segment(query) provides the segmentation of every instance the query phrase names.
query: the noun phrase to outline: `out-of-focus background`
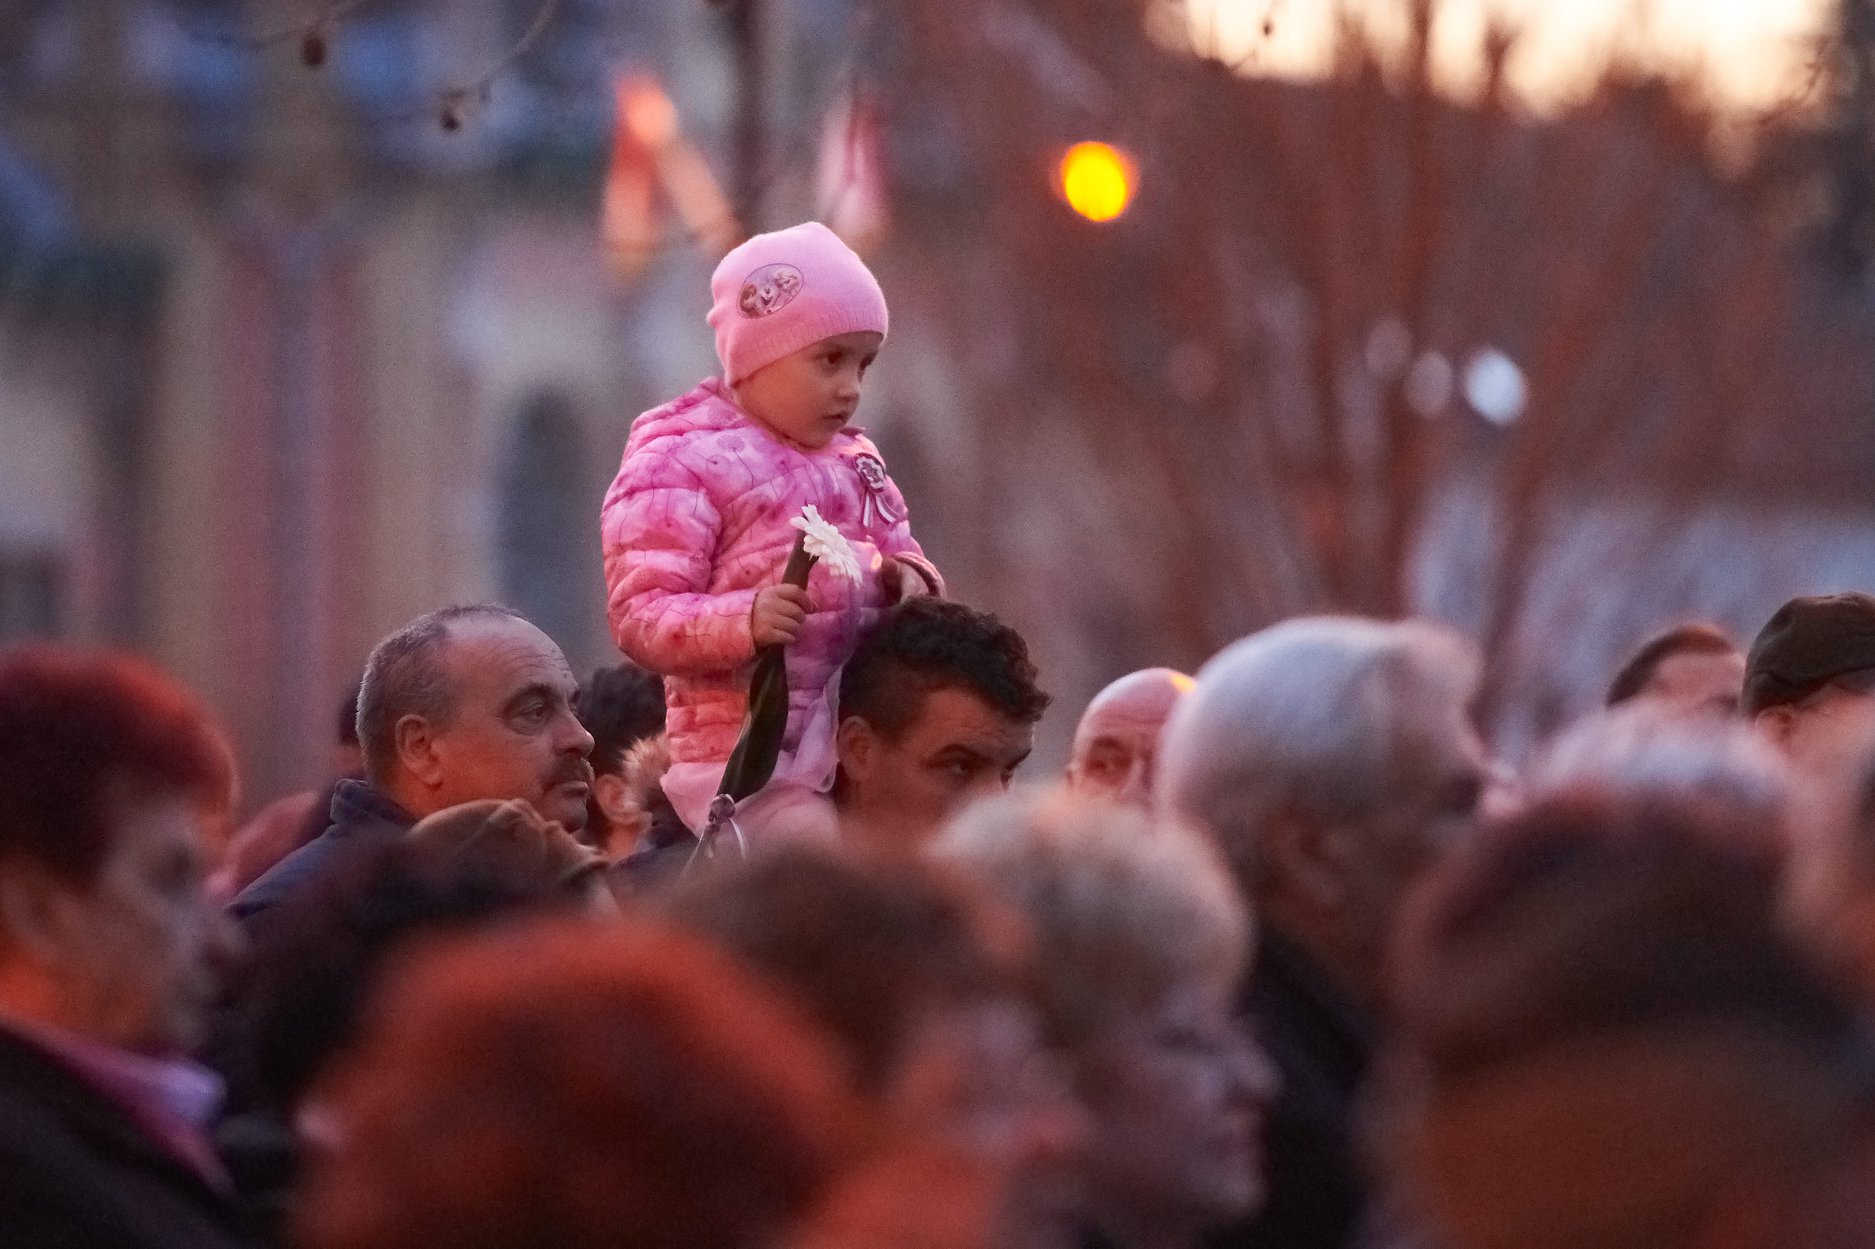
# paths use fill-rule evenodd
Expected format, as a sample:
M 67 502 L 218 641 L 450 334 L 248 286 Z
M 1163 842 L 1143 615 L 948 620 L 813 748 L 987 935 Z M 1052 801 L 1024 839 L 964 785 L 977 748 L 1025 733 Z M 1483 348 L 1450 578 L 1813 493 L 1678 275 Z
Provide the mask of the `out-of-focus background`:
M 377 637 L 426 607 L 493 596 L 516 605 L 555 636 L 580 671 L 609 661 L 595 517 L 633 416 L 711 372 L 707 275 L 743 232 L 824 218 L 877 268 L 894 328 L 862 410 L 955 592 L 1021 627 L 1060 699 L 1035 766 L 1057 767 L 1081 702 L 1112 675 L 1152 663 L 1191 667 L 1242 633 L 1298 611 L 1429 612 L 1471 633 L 1491 656 L 1486 722 L 1511 756 L 1595 699 L 1621 655 L 1654 626 L 1702 614 L 1749 636 L 1785 595 L 1875 583 L 1875 0 L 5 0 L 0 5 L 0 641 L 41 636 L 130 644 L 178 672 L 215 701 L 243 748 L 249 806 L 321 775 L 335 707 Z

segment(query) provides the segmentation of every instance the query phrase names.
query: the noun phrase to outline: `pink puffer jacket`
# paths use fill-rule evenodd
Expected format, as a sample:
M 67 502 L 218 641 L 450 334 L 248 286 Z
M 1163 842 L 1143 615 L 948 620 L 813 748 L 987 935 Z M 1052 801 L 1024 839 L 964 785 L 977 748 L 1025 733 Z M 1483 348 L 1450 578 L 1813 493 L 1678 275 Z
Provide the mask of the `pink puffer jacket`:
M 639 417 L 630 432 L 619 473 L 606 495 L 601 521 L 609 619 L 614 639 L 627 657 L 667 677 L 668 733 L 673 764 L 726 761 L 740 733 L 754 651 L 749 618 L 757 590 L 779 583 L 797 532 L 790 523 L 810 503 L 849 539 L 865 576 L 857 586 L 817 565 L 807 587 L 816 607 L 787 657 L 791 715 L 783 749 L 797 749 L 806 716 L 889 600 L 880 570 L 887 555 L 914 565 L 939 593 L 943 583 L 910 534 L 906 505 L 869 439 L 849 428 L 818 452 L 807 450 L 774 434 L 736 407 L 721 381 L 712 378 L 684 396 Z

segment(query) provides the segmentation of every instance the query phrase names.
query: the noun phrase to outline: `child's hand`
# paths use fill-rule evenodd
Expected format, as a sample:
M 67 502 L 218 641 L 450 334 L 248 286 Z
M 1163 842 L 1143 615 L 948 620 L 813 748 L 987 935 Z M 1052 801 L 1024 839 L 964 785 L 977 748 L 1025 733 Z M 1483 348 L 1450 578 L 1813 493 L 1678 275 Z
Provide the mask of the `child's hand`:
M 931 588 L 923 575 L 911 564 L 894 557 L 888 557 L 885 561 L 882 573 L 888 601 L 894 603 L 916 597 L 932 595 Z
M 797 640 L 807 615 L 814 607 L 806 589 L 787 584 L 765 587 L 757 593 L 751 612 L 751 626 L 754 643 L 758 648 L 770 645 L 789 645 Z

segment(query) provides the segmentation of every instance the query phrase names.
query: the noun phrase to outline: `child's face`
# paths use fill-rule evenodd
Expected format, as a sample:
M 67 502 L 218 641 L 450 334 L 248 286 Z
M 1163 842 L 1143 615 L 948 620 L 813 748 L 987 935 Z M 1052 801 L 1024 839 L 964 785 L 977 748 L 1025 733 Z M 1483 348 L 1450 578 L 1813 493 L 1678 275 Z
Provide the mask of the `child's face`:
M 849 423 L 859 403 L 863 381 L 882 344 L 883 335 L 870 331 L 859 331 L 829 337 L 759 369 L 734 388 L 737 401 L 751 415 L 777 433 L 809 449 L 823 449 Z

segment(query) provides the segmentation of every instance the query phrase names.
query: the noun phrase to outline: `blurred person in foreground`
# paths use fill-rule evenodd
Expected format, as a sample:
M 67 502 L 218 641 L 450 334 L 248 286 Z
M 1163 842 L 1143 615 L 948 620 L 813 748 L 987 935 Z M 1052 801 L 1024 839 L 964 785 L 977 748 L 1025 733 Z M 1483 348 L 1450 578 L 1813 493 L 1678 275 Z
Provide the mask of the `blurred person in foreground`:
M 913 598 L 893 607 L 861 642 L 843 672 L 839 694 L 838 773 L 833 795 L 844 838 L 888 850 L 914 850 L 929 840 L 946 819 L 974 799 L 1003 791 L 1032 750 L 1034 727 L 1049 704 L 1022 636 L 993 615 L 937 598 Z
M 860 1150 L 865 1121 L 820 1036 L 783 1001 L 703 941 L 638 923 L 558 921 L 466 939 L 407 959 L 380 988 L 361 1040 L 314 1099 L 331 1132 L 329 1150 L 316 1157 L 302 1210 L 299 1244 L 314 1249 L 613 1249 L 622 1245 L 692 1249 L 756 1249 L 777 1244 L 799 1227 Z
M 256 1219 L 279 1236 L 302 1153 L 302 1135 L 317 1135 L 318 1124 L 301 1120 L 302 1101 L 322 1072 L 353 1040 L 361 1007 L 392 960 L 427 939 L 470 932 L 519 915 L 552 911 L 617 915 L 611 896 L 601 885 L 598 853 L 539 816 L 526 802 L 490 800 L 449 808 L 418 823 L 407 838 L 362 853 L 281 906 L 281 923 L 270 925 L 254 949 L 243 996 L 233 1016 L 227 1050 L 240 1110 L 217 1126 L 217 1140 Z
M 1037 993 L 1054 1042 L 1068 1061 L 1076 1094 L 1090 1116 L 1091 1136 L 1084 1168 L 1085 1244 L 1124 1249 L 1176 1249 L 1198 1245 L 1206 1232 L 1253 1213 L 1263 1198 L 1261 1119 L 1276 1091 L 1276 1074 L 1232 1008 L 1252 939 L 1245 906 L 1216 849 L 1197 833 L 1175 826 L 1155 828 L 1138 812 L 1058 791 L 1009 797 L 977 805 L 958 818 L 933 847 L 933 854 L 968 867 L 1022 910 L 1037 935 Z
M 1660 1246 L 1814 1249 L 1870 1245 L 1875 1219 L 1875 1050 L 1859 1016 L 1799 953 L 1776 923 L 1776 860 L 1721 823 L 1750 817 L 1721 808 L 1560 796 L 1546 799 L 1440 871 L 1414 904 L 1396 955 L 1399 1027 L 1382 1082 L 1375 1136 L 1404 1226 L 1444 1249 L 1656 1249 Z
M 105 1249 L 211 1249 L 248 1243 L 225 1173 L 205 1133 L 222 1095 L 218 1078 L 182 1058 L 199 1038 L 217 961 L 236 934 L 203 891 L 206 828 L 224 815 L 232 793 L 232 759 L 198 702 L 162 674 L 131 658 L 37 647 L 0 655 L 0 1244 Z
M 743 864 L 692 879 L 668 897 L 666 920 L 712 940 L 793 1000 L 836 1042 L 858 1089 L 898 1130 L 948 1145 L 997 1178 L 993 1241 L 1010 1249 L 1069 1244 L 1076 1207 L 1075 1176 L 1086 1124 L 1054 1071 L 1027 988 L 1036 971 L 1029 936 L 1019 916 L 955 868 L 875 853 L 799 846 L 776 849 Z
M 1760 732 L 1788 756 L 1795 770 L 1807 779 L 1832 784 L 1844 783 L 1875 731 L 1875 597 L 1860 592 L 1791 599 L 1773 615 L 1753 644 L 1748 657 L 1742 710 Z
M 1128 804 L 1149 808 L 1156 774 L 1158 747 L 1164 724 L 1194 682 L 1188 675 L 1166 668 L 1151 668 L 1128 674 L 1109 684 L 1090 702 L 1078 723 L 1065 779 L 1070 787 L 1089 796 L 1105 797 Z
M 281 797 L 260 810 L 235 832 L 208 883 L 210 897 L 225 904 L 285 857 L 320 835 L 329 823 L 332 800 L 341 781 L 363 778 L 363 761 L 357 734 L 358 687 L 354 685 L 338 709 L 335 743 L 327 770 L 334 779 L 317 789 L 301 791 Z
M 1167 727 L 1161 750 L 1159 807 L 1214 836 L 1258 920 L 1254 968 L 1238 1005 L 1281 1073 L 1282 1089 L 1266 1132 L 1268 1198 L 1258 1219 L 1221 1234 L 1215 1244 L 1274 1249 L 1332 1249 L 1350 1243 L 1365 1215 L 1369 1187 L 1352 1139 L 1354 1105 L 1385 1027 L 1383 957 L 1401 902 L 1422 871 L 1472 834 L 1489 778 L 1489 760 L 1469 714 L 1479 681 L 1478 660 L 1467 643 L 1442 628 L 1420 622 L 1386 623 L 1350 618 L 1305 618 L 1285 622 L 1235 643 L 1207 664 Z
M 252 933 L 267 924 L 266 913 L 368 847 L 400 840 L 419 819 L 464 802 L 487 799 L 528 801 L 544 817 L 575 833 L 584 827 L 593 773 L 587 759 L 593 740 L 571 708 L 577 685 L 560 649 L 541 631 L 508 608 L 485 604 L 446 608 L 420 616 L 379 643 L 368 660 L 361 688 L 358 723 L 366 780 L 340 782 L 332 801 L 330 826 L 319 837 L 287 857 L 237 896 L 229 910 Z
M 1730 817 L 1714 826 L 1736 833 L 1783 862 L 1799 832 L 1808 828 L 1809 803 L 1801 802 L 1787 758 L 1740 719 L 1689 715 L 1675 707 L 1639 698 L 1581 719 L 1546 744 L 1522 774 L 1526 797 L 1533 803 L 1555 793 L 1592 793 L 1627 802 L 1651 801 L 1719 810 Z
M 1652 703 L 1686 713 L 1731 716 L 1737 712 L 1745 675 L 1745 657 L 1730 636 L 1718 626 L 1704 622 L 1692 622 L 1669 628 L 1645 640 L 1614 676 L 1605 700 L 1609 708 L 1633 702 Z
M 574 705 L 580 720 L 595 740 L 590 757 L 594 774 L 583 839 L 600 849 L 609 861 L 631 854 L 649 823 L 643 796 L 636 792 L 627 760 L 647 741 L 662 738 L 666 715 L 663 679 L 656 674 L 628 661 L 595 670 L 579 688 Z

